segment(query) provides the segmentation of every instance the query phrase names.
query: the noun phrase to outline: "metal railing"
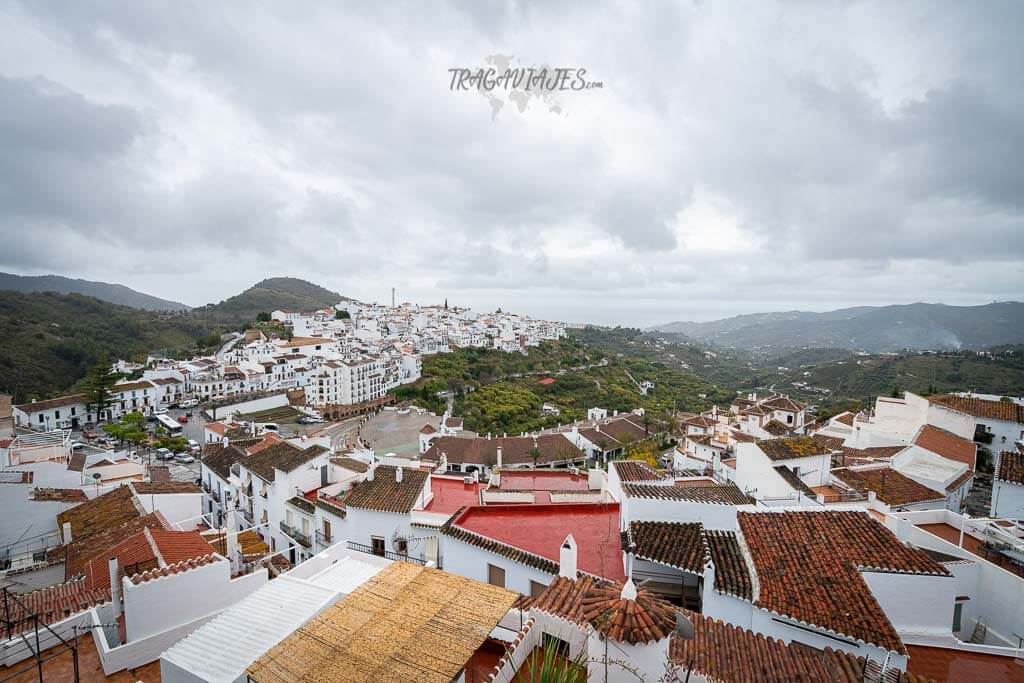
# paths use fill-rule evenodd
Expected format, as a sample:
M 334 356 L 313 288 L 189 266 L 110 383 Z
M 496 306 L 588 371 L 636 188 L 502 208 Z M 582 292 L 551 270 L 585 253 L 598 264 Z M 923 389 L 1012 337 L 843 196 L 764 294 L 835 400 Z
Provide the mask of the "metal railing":
M 3 587 L 2 619 L 3 623 L 3 637 L 9 640 L 19 635 L 32 654 L 32 662 L 23 668 L 12 671 L 8 670 L 0 680 L 5 681 L 13 680 L 36 668 L 39 681 L 45 680 L 44 664 L 50 660 L 61 656 L 70 649 L 72 657 L 72 670 L 73 680 L 77 683 L 80 679 L 77 635 L 68 642 L 55 631 L 17 597 L 9 592 L 8 587 Z M 55 638 L 58 642 L 50 647 L 54 650 L 49 654 L 44 654 L 48 648 L 42 645 L 40 628 L 44 631 L 43 636 Z
M 358 551 L 397 561 L 403 561 L 422 565 L 426 565 L 426 560 L 419 558 L 412 557 L 406 554 L 401 554 L 390 551 L 375 552 L 372 547 L 362 544 L 356 543 L 349 541 L 347 544 L 349 549 Z
M 333 534 L 326 534 L 322 531 L 318 530 L 316 532 L 316 541 L 319 545 L 327 547 L 333 544 Z
M 282 520 L 279 524 L 281 531 L 295 540 L 301 545 L 308 548 L 313 544 L 308 534 L 304 534 L 297 529 L 289 525 Z
M 243 508 L 240 511 L 244 520 L 250 524 L 254 524 L 254 515 L 252 511 Z

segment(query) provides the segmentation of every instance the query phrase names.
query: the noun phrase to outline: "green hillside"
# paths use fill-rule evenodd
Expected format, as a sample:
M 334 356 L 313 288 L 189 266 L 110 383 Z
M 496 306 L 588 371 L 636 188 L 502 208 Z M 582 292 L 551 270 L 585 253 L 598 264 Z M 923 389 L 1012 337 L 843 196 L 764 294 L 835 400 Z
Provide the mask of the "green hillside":
M 251 321 L 261 312 L 270 312 L 276 309 L 302 311 L 307 312 L 335 305 L 345 299 L 342 295 L 306 281 L 295 278 L 279 277 L 265 279 L 239 294 L 218 303 L 193 309 L 193 314 L 201 318 L 230 323 L 239 324 Z
M 465 428 L 482 433 L 518 433 L 585 418 L 588 407 L 600 407 L 621 412 L 644 406 L 653 419 L 664 419 L 675 410 L 681 411 L 706 409 L 714 402 L 727 402 L 735 392 L 660 362 L 638 357 L 617 356 L 573 333 L 569 338 L 542 344 L 525 355 L 492 350 L 468 349 L 425 357 L 423 365 L 423 377 L 417 384 L 399 388 L 396 393 L 400 399 L 414 399 L 439 411 L 444 409 L 444 401 L 433 397 L 435 392 L 450 389 L 456 393 L 455 414 L 465 417 Z M 640 393 L 637 382 L 653 381 L 656 387 L 645 396 Z M 541 406 L 546 403 L 558 407 L 560 415 L 541 415 Z
M 68 391 L 84 376 L 86 369 L 100 359 L 115 360 L 119 358 L 141 360 L 151 351 L 164 349 L 181 354 L 190 354 L 199 350 L 201 341 L 215 347 L 219 339 L 207 322 L 195 319 L 187 313 L 157 313 L 116 305 L 78 294 L 3 292 L 0 296 L 0 391 L 14 395 L 15 402 L 24 402 L 34 398 L 47 398 Z

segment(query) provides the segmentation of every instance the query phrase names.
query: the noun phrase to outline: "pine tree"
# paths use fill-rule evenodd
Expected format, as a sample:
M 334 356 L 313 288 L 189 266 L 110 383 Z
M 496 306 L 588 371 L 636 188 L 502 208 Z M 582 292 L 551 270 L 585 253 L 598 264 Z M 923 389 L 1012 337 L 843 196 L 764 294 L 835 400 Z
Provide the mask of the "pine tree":
M 118 376 L 105 361 L 100 361 L 88 369 L 83 383 L 87 412 L 94 412 L 98 422 L 102 413 L 111 403 L 111 392 L 117 380 Z

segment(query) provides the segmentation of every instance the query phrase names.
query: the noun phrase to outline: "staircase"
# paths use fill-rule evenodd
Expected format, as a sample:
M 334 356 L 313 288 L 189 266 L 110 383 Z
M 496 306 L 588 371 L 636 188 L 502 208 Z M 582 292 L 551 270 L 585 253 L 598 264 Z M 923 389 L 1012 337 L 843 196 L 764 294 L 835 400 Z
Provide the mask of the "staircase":
M 980 618 L 976 624 L 970 640 L 968 642 L 975 644 L 984 644 L 987 634 L 987 626 Z

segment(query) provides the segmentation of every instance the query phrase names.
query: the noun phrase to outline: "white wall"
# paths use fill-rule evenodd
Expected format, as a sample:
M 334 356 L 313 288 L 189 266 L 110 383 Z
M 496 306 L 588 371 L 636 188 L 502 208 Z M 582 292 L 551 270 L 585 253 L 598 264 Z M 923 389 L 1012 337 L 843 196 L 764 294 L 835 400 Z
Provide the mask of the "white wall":
M 137 494 L 138 498 L 147 512 L 159 511 L 174 528 L 188 531 L 195 528 L 203 512 L 202 507 L 203 494 L 199 492 L 194 493 L 156 494 Z
M 878 602 L 898 632 L 906 631 L 922 633 L 950 634 L 952 625 L 957 583 L 956 578 L 928 575 L 903 574 L 892 572 L 881 572 L 861 571 L 862 576 Z
M 129 642 L 148 637 L 222 611 L 264 584 L 267 579 L 267 570 L 261 569 L 231 581 L 229 561 L 221 560 L 183 572 L 153 579 L 136 585 L 126 578 L 122 580 L 126 629 Z
M 459 575 L 486 583 L 488 582 L 488 563 L 505 569 L 506 588 L 527 595 L 531 595 L 530 580 L 547 585 L 554 579 L 553 575 L 517 562 L 505 557 L 459 541 L 444 535 L 443 544 L 444 570 Z
M 632 521 L 702 522 L 707 529 L 737 530 L 737 509 L 752 511 L 753 506 L 742 506 L 700 503 L 694 502 L 631 497 L 623 499 L 620 509 L 623 530 Z
M 1016 484 L 993 479 L 993 485 L 991 501 L 991 515 L 995 517 L 1003 517 L 1011 519 L 1024 519 L 1024 486 Z

